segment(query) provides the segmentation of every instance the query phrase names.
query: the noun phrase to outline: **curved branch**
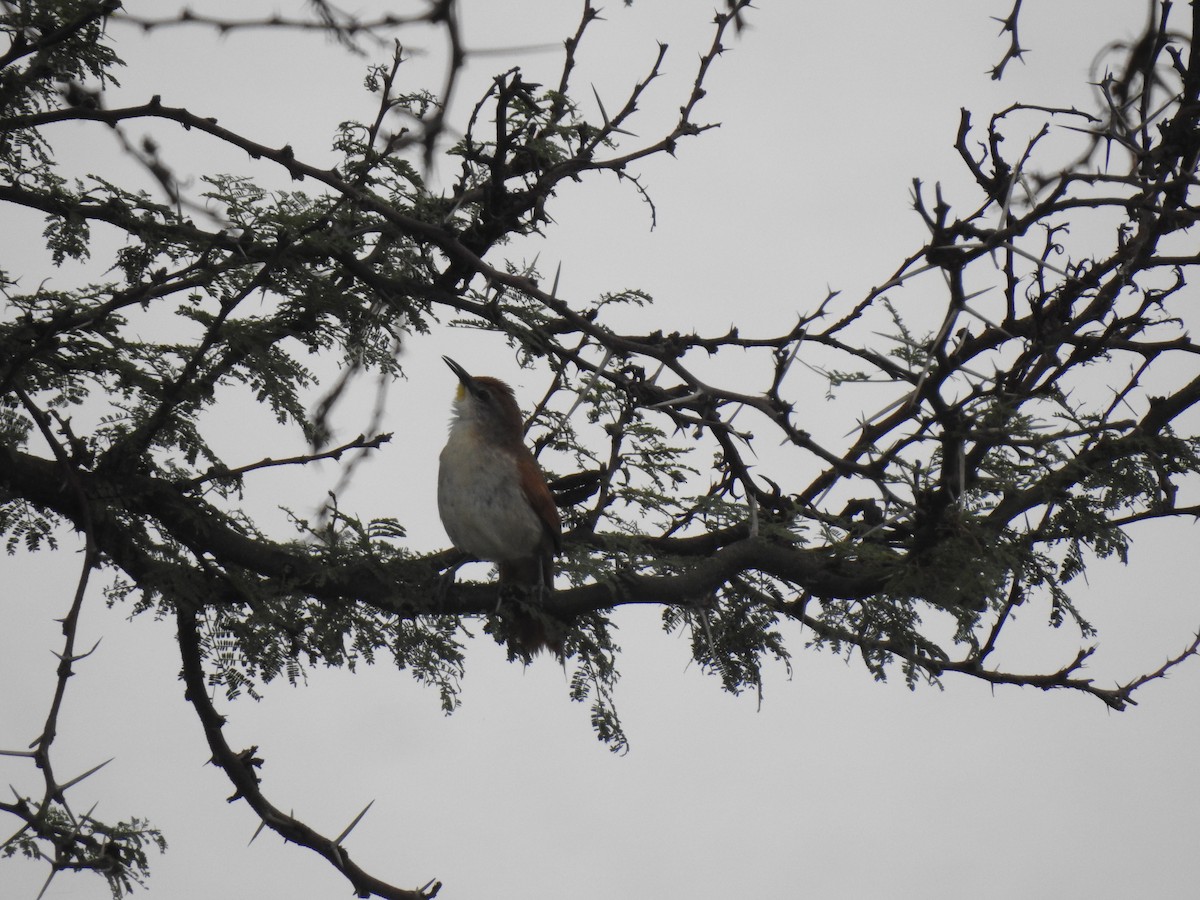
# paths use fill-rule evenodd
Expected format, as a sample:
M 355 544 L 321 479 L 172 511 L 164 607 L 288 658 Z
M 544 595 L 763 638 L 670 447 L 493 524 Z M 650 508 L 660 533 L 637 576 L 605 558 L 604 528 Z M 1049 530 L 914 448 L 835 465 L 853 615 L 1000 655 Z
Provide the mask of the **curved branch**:
M 351 883 L 359 897 L 375 896 L 391 900 L 431 900 L 440 890 L 442 883 L 435 881 L 420 889 L 403 889 L 387 883 L 366 872 L 352 861 L 339 839 L 325 837 L 301 821 L 283 812 L 268 801 L 262 792 L 257 771 L 263 764 L 255 746 L 239 752 L 232 749 L 224 737 L 225 717 L 217 712 L 210 699 L 203 664 L 196 613 L 181 606 L 176 611 L 177 630 L 187 699 L 196 711 L 212 754 L 212 762 L 224 771 L 236 790 L 228 801 L 245 800 L 262 822 L 286 840 L 308 848 L 322 856 Z

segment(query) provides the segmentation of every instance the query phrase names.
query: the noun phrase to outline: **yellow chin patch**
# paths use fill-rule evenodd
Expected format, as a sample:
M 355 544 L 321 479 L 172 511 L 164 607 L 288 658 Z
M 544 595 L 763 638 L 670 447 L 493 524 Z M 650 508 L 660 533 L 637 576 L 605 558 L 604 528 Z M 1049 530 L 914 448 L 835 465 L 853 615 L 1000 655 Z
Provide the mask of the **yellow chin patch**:
M 460 382 L 456 388 L 455 397 L 456 401 L 461 401 L 465 398 L 466 392 L 465 386 Z

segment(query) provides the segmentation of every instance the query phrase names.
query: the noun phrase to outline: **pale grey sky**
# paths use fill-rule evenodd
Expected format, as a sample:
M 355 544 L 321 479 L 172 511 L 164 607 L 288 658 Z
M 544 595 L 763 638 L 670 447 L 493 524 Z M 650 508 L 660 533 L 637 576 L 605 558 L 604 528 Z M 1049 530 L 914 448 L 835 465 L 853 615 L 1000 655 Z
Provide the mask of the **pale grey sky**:
M 799 629 L 789 630 L 795 674 L 769 669 L 761 711 L 752 697 L 731 698 L 688 662 L 684 641 L 662 635 L 655 611 L 628 609 L 614 614 L 624 652 L 618 700 L 633 751 L 618 759 L 593 739 L 586 706 L 569 703 L 563 671 L 544 659 L 522 672 L 484 635 L 470 647 L 462 710 L 443 718 L 435 695 L 384 663 L 356 673 L 313 671 L 305 688 L 271 685 L 263 702 L 225 704 L 233 746 L 260 745 L 266 794 L 325 833 L 338 833 L 370 799 L 376 802 L 347 844 L 356 862 L 386 880 L 414 887 L 438 877 L 445 900 L 484 898 L 714 900 L 732 897 L 1112 898 L 1191 895 L 1200 876 L 1195 803 L 1200 791 L 1200 666 L 1190 665 L 1139 694 L 1140 707 L 1114 715 L 1093 699 L 946 679 L 944 691 L 875 684 L 858 662 L 806 650 Z M 943 182 L 949 200 L 972 198 L 953 144 L 962 105 L 980 120 L 1036 89 L 1040 102 L 1086 105 L 1089 65 L 1104 39 L 1135 34 L 1143 4 L 1092 0 L 1029 0 L 1021 36 L 1032 52 L 997 85 L 985 75 L 1004 49 L 991 16 L 1007 15 L 1008 1 L 813 4 L 763 0 L 746 33 L 716 65 L 700 115 L 723 126 L 640 168 L 659 210 L 656 230 L 635 192 L 611 179 L 563 192 L 552 211 L 558 227 L 528 249 L 548 272 L 562 260 L 562 295 L 584 299 L 626 287 L 646 288 L 658 302 L 630 320 L 650 328 L 780 333 L 832 287 L 853 296 L 884 280 L 924 237 L 909 207 L 911 178 Z M 98 590 L 82 616 L 81 645 L 104 639 L 70 684 L 55 757 L 62 774 L 114 757 L 114 762 L 79 788 L 73 804 L 111 819 L 142 815 L 164 830 L 171 848 L 154 861 L 148 896 L 188 900 L 217 896 L 310 899 L 349 895 L 348 885 L 318 857 L 265 833 L 247 847 L 258 822 L 217 770 L 207 766 L 203 736 L 177 681 L 178 661 L 170 625 L 105 609 Z M 317 40 L 247 33 L 216 40 L 197 28 L 143 36 L 121 28 L 124 98 L 139 103 L 155 93 L 271 144 L 293 143 L 299 155 L 320 162 L 337 122 L 371 112 L 361 81 L 364 64 Z M 431 488 L 453 386 L 442 352 L 513 382 L 525 407 L 545 388 L 539 370 L 518 371 L 503 341 L 483 333 L 444 332 L 414 341 L 403 361 L 410 378 L 391 387 L 388 429 L 419 421 L 428 441 L 398 439 L 361 468 L 342 504 L 367 516 L 398 516 L 422 550 L 446 546 Z M 1107 637 L 1088 672 L 1109 680 L 1150 669 L 1181 648 L 1200 622 L 1194 525 L 1136 531 L 1131 567 L 1097 566 L 1078 588 L 1085 612 Z M 56 623 L 70 602 L 76 555 L 4 558 L 0 671 L 0 747 L 23 746 L 36 735 L 52 690 Z M 638 1 L 631 10 L 614 1 L 585 46 L 581 84 L 594 83 L 610 110 L 653 59 L 657 38 L 672 44 L 665 77 L 632 129 L 649 137 L 679 103 L 709 32 L 709 5 Z M 468 46 L 560 42 L 573 26 L 579 4 L 555 0 L 511 4 L 463 3 Z M 288 187 L 279 174 L 165 128 L 153 132 L 180 171 L 227 167 Z M 331 467 L 260 480 L 251 500 L 270 522 L 278 504 L 319 503 L 338 473 Z M 1018 623 L 1028 634 L 1011 662 L 1055 667 L 1073 656 L 1073 635 L 1047 634 L 1033 606 Z M 223 427 L 238 459 L 295 452 L 271 427 L 249 428 L 245 409 L 231 408 Z M 840 435 L 874 400 L 844 396 L 835 404 L 812 392 L 811 427 Z M 120 152 L 90 131 L 87 144 L 58 143 L 86 171 L 121 171 Z M 0 897 L 33 898 L 45 876 L 43 866 L 0 864 Z M 39 221 L 0 221 L 39 278 Z M 109 896 L 100 880 L 60 875 L 45 896 L 89 900 Z M 458 95 L 460 112 L 507 59 L 483 57 Z M 23 761 L 0 758 L 0 781 L 36 793 L 41 782 Z M 560 58 L 556 52 L 519 58 L 529 80 L 552 82 Z M 195 8 L 245 16 L 271 3 L 194 3 Z M 342 413 L 348 435 L 365 427 L 369 398 Z M 411 67 L 439 84 L 441 60 L 435 55 Z M 163 4 L 128 2 L 131 12 L 156 12 Z

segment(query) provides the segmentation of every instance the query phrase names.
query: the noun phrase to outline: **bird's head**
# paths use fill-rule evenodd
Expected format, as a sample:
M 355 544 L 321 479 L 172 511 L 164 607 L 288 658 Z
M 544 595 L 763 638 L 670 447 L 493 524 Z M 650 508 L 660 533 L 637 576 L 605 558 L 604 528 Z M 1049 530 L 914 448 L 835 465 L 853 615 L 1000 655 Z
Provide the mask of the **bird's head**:
M 498 442 L 509 441 L 522 442 L 524 428 L 523 419 L 512 388 L 498 379 L 487 376 L 472 376 L 459 363 L 443 355 L 443 359 L 459 379 L 454 404 L 454 410 L 457 420 L 470 425 Z

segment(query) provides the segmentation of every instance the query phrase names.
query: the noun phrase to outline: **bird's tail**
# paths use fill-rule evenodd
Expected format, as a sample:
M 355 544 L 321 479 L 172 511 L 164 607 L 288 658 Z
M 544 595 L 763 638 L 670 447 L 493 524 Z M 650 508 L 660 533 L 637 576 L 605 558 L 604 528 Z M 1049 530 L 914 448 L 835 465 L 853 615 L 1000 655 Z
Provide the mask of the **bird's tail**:
M 564 643 L 563 638 L 564 624 L 548 615 L 540 609 L 518 601 L 514 606 L 510 624 L 510 646 L 527 664 L 543 650 L 552 653 L 560 663 L 564 662 Z
M 561 663 L 564 659 L 564 641 L 565 623 L 548 612 L 545 607 L 545 600 L 553 592 L 553 558 L 549 555 L 542 557 L 530 557 L 522 560 L 498 563 L 502 599 L 511 599 L 505 612 L 509 645 L 527 664 L 543 650 L 553 653 Z

